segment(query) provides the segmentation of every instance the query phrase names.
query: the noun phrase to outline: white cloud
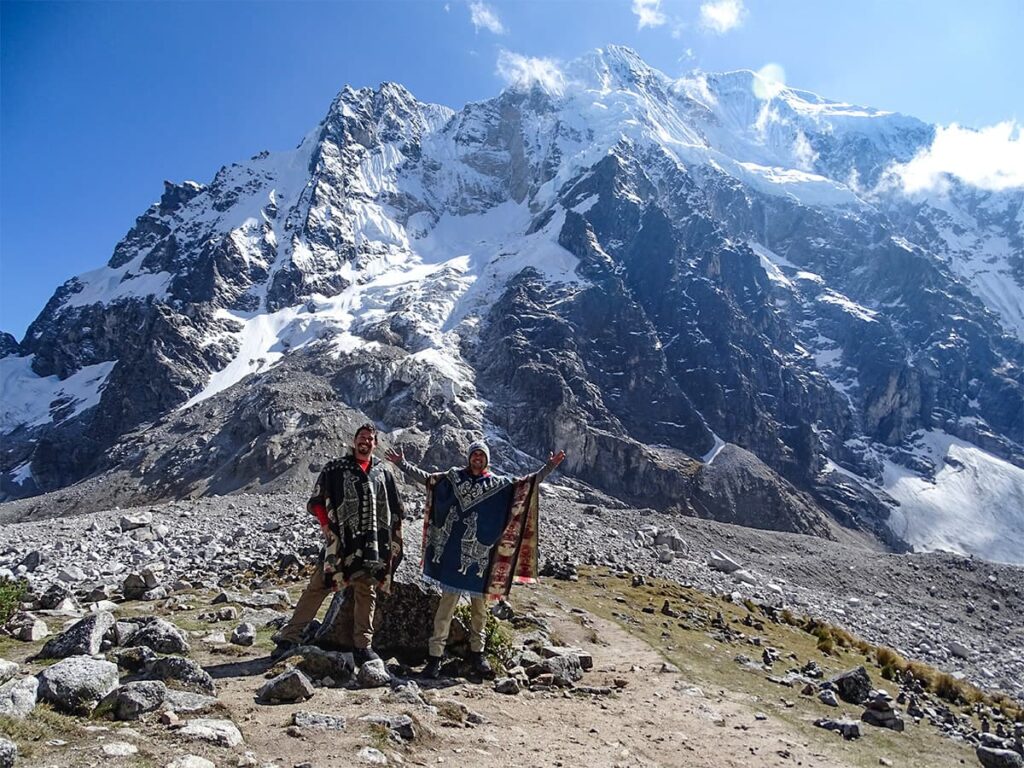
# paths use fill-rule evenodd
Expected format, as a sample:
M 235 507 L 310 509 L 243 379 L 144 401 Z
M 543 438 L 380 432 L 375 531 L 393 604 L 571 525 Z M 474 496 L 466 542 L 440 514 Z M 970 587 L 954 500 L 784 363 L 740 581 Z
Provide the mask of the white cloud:
M 528 57 L 503 49 L 498 54 L 496 73 L 510 85 L 527 87 L 537 83 L 551 94 L 558 95 L 564 92 L 565 78 L 556 60 L 550 59 Z
M 763 100 L 768 100 L 779 94 L 785 87 L 785 72 L 781 64 L 769 63 L 756 72 L 752 84 L 752 88 L 756 97 Z
M 943 191 L 948 185 L 948 176 L 958 177 L 961 181 L 984 189 L 996 191 L 1024 186 L 1024 126 L 1013 121 L 1006 121 L 978 130 L 963 128 L 956 124 L 945 127 L 939 126 L 931 146 L 921 151 L 910 162 L 890 168 L 890 175 L 900 182 L 907 193 L 926 191 Z
M 666 15 L 660 10 L 661 0 L 633 0 L 632 5 L 632 11 L 638 18 L 637 29 L 642 29 L 646 27 L 658 27 L 664 25 L 667 21 Z
M 700 6 L 700 17 L 702 26 L 716 33 L 723 34 L 740 25 L 746 13 L 742 0 L 709 0 Z
M 480 0 L 475 0 L 469 4 L 472 23 L 477 31 L 483 28 L 497 35 L 505 34 L 505 29 L 495 11 Z

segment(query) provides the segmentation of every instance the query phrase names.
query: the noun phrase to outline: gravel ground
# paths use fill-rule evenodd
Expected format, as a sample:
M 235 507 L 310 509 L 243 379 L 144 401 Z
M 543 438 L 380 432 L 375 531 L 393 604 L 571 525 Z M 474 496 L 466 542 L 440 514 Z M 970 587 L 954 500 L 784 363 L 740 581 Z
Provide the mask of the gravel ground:
M 542 503 L 541 562 L 595 564 L 668 578 L 715 593 L 737 593 L 828 620 L 875 644 L 888 645 L 909 659 L 919 659 L 990 689 L 994 688 L 1024 700 L 1024 568 L 942 553 L 896 555 L 873 550 L 850 537 L 840 542 L 665 515 L 648 510 L 611 509 L 580 503 L 574 490 L 545 487 Z M 265 574 L 276 570 L 283 557 L 310 563 L 319 545 L 316 525 L 304 510 L 304 499 L 288 495 L 239 495 L 192 500 L 5 525 L 0 533 L 0 574 L 26 575 L 37 594 L 60 581 L 81 594 L 102 583 L 118 590 L 127 575 L 150 567 L 168 590 L 179 579 L 197 585 L 238 584 L 242 573 Z M 681 540 L 670 563 L 659 562 L 658 549 L 637 539 L 637 530 L 675 530 Z M 407 555 L 399 576 L 415 580 L 419 559 L 420 520 L 409 520 L 406 529 Z M 706 563 L 711 550 L 721 551 L 740 563 L 752 584 L 710 568 Z M 132 531 L 122 517 L 151 514 L 151 521 Z M 39 552 L 41 564 L 29 572 L 22 563 L 31 552 Z

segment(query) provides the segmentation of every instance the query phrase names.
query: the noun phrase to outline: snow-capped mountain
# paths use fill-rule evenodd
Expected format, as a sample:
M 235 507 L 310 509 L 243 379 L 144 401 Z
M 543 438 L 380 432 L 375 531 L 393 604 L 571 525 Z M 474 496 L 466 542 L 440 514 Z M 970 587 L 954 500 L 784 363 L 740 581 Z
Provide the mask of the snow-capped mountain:
M 930 145 L 936 129 L 910 117 L 833 102 L 803 91 L 769 87 L 750 71 L 669 79 L 626 48 L 608 47 L 571 63 L 558 84 L 526 84 L 457 111 L 419 102 L 399 84 L 340 92 L 322 122 L 290 152 L 266 153 L 223 168 L 209 184 L 171 184 L 116 247 L 108 265 L 61 285 L 20 343 L 2 339 L 0 366 L 3 493 L 14 499 L 81 482 L 83 504 L 307 483 L 310 465 L 344 445 L 350 424 L 370 416 L 414 457 L 438 467 L 457 460 L 472 434 L 485 433 L 497 444 L 496 463 L 506 470 L 532 466 L 555 445 L 569 451 L 562 475 L 580 491 L 751 525 L 835 535 L 835 524 L 871 532 L 889 543 L 949 548 L 1024 562 L 1024 191 L 989 192 L 954 183 L 935 193 L 904 194 L 893 173 Z M 18 504 L 40 510 L 54 504 L 38 498 Z

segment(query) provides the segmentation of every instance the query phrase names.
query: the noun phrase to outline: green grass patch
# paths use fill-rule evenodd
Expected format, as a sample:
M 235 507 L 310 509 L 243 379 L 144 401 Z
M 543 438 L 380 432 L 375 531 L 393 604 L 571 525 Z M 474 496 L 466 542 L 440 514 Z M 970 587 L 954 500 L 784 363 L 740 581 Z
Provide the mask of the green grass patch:
M 11 579 L 7 577 L 0 577 L 0 625 L 4 624 L 14 615 L 28 590 L 28 581 L 23 579 Z

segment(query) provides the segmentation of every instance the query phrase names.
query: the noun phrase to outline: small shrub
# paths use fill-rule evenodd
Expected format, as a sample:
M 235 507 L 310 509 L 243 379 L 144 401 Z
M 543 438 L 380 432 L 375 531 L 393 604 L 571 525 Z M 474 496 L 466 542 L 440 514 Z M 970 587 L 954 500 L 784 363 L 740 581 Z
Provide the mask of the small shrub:
M 3 576 L 0 580 L 0 624 L 4 624 L 14 615 L 28 590 L 28 583 L 25 579 L 14 580 Z
M 817 649 L 826 655 L 832 655 L 835 651 L 835 642 L 829 635 L 820 636 L 817 645 Z
M 894 649 L 884 646 L 879 646 L 876 652 L 876 659 L 879 666 L 883 668 L 898 669 L 904 669 L 906 666 L 906 662 Z
M 940 673 L 935 676 L 933 683 L 933 689 L 936 695 L 952 703 L 957 703 L 962 697 L 962 683 L 948 673 Z

